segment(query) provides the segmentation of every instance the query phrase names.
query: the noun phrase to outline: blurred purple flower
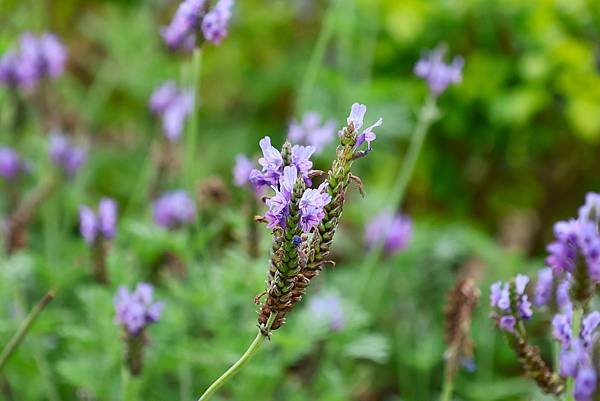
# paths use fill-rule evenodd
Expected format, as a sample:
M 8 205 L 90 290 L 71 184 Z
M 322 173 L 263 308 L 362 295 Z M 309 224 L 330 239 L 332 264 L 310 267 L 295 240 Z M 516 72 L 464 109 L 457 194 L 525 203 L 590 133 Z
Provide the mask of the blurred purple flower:
M 86 153 L 84 150 L 73 145 L 69 139 L 60 133 L 54 133 L 50 135 L 49 146 L 49 154 L 54 164 L 60 167 L 67 176 L 74 176 L 76 173 L 86 160 Z
M 584 205 L 580 207 L 578 215 L 580 220 L 589 220 L 594 221 L 598 223 L 600 219 L 600 194 L 596 193 L 587 193 L 586 196 Z
M 234 182 L 236 186 L 241 187 L 245 186 L 249 184 L 250 180 L 249 181 L 251 171 L 254 169 L 254 165 L 251 160 L 241 153 L 236 156 L 236 163 L 234 167 L 233 172 Z
M 164 306 L 162 302 L 153 302 L 153 289 L 152 285 L 145 283 L 140 283 L 132 293 L 126 287 L 122 286 L 118 289 L 118 293 L 114 300 L 114 304 L 116 312 L 115 322 L 121 324 L 130 335 L 138 335 L 148 325 L 158 321 Z
M 95 243 L 100 236 L 106 239 L 112 239 L 116 232 L 117 208 L 117 204 L 113 199 L 107 198 L 102 198 L 99 203 L 97 214 L 90 208 L 86 206 L 81 206 L 79 210 L 80 222 L 80 231 L 86 242 L 91 245 Z
M 339 331 L 343 329 L 345 318 L 340 297 L 333 294 L 327 295 L 317 295 L 311 298 L 309 302 L 308 308 L 310 316 L 316 320 L 327 323 L 331 331 Z
M 367 226 L 365 232 L 365 241 L 368 247 L 373 247 L 383 240 L 384 251 L 389 255 L 403 250 L 407 247 L 412 235 L 412 222 L 409 218 L 401 214 L 394 214 L 386 209 L 375 217 Z
M 293 120 L 290 124 L 288 131 L 287 138 L 293 143 L 315 147 L 315 153 L 320 153 L 335 137 L 335 130 L 336 124 L 334 120 L 330 120 L 321 125 L 321 117 L 319 113 L 315 112 L 307 112 L 300 121 Z
M 25 32 L 21 37 L 18 49 L 13 49 L 4 54 L 0 62 L 0 82 L 12 87 L 16 86 L 29 88 L 34 86 L 39 81 L 46 78 L 57 78 L 63 74 L 67 57 L 67 52 L 64 46 L 54 34 L 46 33 L 37 36 L 29 32 Z
M 440 95 L 450 84 L 457 83 L 462 81 L 462 71 L 464 60 L 460 57 L 455 57 L 451 64 L 445 64 L 444 61 L 445 50 L 442 46 L 430 52 L 423 58 L 418 61 L 414 68 L 414 72 L 417 76 L 426 80 L 432 94 L 436 96 Z
M 194 96 L 192 91 L 180 89 L 171 81 L 167 81 L 155 90 L 150 99 L 150 107 L 151 111 L 162 119 L 163 129 L 165 136 L 169 141 L 174 142 L 178 140 L 183 130 L 186 119 L 193 112 L 194 104 Z
M 28 167 L 26 163 L 19 155 L 15 150 L 9 147 L 0 147 L 0 176 L 6 180 L 11 181 L 27 171 Z
M 196 206 L 193 199 L 183 190 L 178 190 L 166 193 L 165 193 L 154 202 L 153 211 L 155 223 L 165 228 L 171 229 L 176 228 L 188 223 L 192 223 L 196 217 Z
M 233 0 L 218 0 L 217 4 L 205 15 L 202 21 L 201 28 L 205 39 L 215 44 L 219 44 L 226 36 L 228 32 L 228 24 L 232 14 L 231 10 L 233 6 Z
M 554 284 L 553 276 L 551 268 L 545 268 L 538 271 L 538 276 L 536 285 L 535 290 L 535 295 L 534 302 L 536 306 L 540 306 L 547 305 L 550 301 L 552 297 L 553 290 Z

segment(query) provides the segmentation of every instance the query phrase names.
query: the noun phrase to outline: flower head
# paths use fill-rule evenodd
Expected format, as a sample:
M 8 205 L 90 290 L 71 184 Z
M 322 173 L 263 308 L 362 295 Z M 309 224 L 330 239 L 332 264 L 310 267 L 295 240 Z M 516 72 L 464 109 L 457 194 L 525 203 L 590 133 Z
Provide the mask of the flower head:
M 202 21 L 201 28 L 205 39 L 215 44 L 219 44 L 227 36 L 228 30 L 228 24 L 232 14 L 231 10 L 233 6 L 233 0 L 218 0 L 215 6 L 204 17 Z
M 0 147 L 0 176 L 9 181 L 13 180 L 28 170 L 27 164 L 19 155 L 14 149 L 7 147 Z
M 59 166 L 66 175 L 71 176 L 75 175 L 75 174 L 83 164 L 86 158 L 86 153 L 84 150 L 73 145 L 69 139 L 60 133 L 54 133 L 50 136 L 49 151 L 50 157 L 55 165 Z
M 97 213 L 87 206 L 82 206 L 79 211 L 80 221 L 80 232 L 88 244 L 92 244 L 96 242 L 97 239 L 101 237 L 105 239 L 112 239 L 116 232 L 117 208 L 116 202 L 110 198 L 102 198 L 99 203 L 98 209 Z
M 180 89 L 171 81 L 167 81 L 154 91 L 150 100 L 150 108 L 152 112 L 161 118 L 165 136 L 169 141 L 174 142 L 178 140 L 183 130 L 187 118 L 193 112 L 194 104 L 194 96 L 191 90 Z
M 412 236 L 412 221 L 408 217 L 401 214 L 394 214 L 386 210 L 377 215 L 367 226 L 365 232 L 365 243 L 371 248 L 383 240 L 384 251 L 388 254 L 392 254 L 404 250 L 408 245 Z
M 131 335 L 135 336 L 139 335 L 146 326 L 159 320 L 164 304 L 161 302 L 153 302 L 153 289 L 152 285 L 145 283 L 140 283 L 132 293 L 124 286 L 120 287 L 114 301 L 116 313 L 115 321 L 123 326 L 126 331 Z
M 306 189 L 299 202 L 300 216 L 300 225 L 304 233 L 308 233 L 312 231 L 312 229 L 320 224 L 325 215 L 324 208 L 331 200 L 331 197 L 326 190 L 328 183 L 325 181 L 320 185 L 318 189 Z
M 292 143 L 311 146 L 315 148 L 315 153 L 320 153 L 335 137 L 335 121 L 330 120 L 321 125 L 321 116 L 316 112 L 307 112 L 301 121 L 294 120 L 290 123 L 287 136 Z
M 462 78 L 462 69 L 464 62 L 461 57 L 455 57 L 451 64 L 446 64 L 443 59 L 445 54 L 445 48 L 440 47 L 428 53 L 426 56 L 419 60 L 415 66 L 414 71 L 417 76 L 426 80 L 430 90 L 433 95 L 438 96 L 451 84 L 461 82 Z
M 376 139 L 376 135 L 373 131 L 373 129 L 382 125 L 384 120 L 380 117 L 376 122 L 358 134 L 359 129 L 362 127 L 367 108 L 364 104 L 357 103 L 353 103 L 350 114 L 347 119 L 347 127 L 338 132 L 338 137 L 343 138 L 348 135 L 354 139 L 354 148 L 355 152 L 353 156 L 354 159 L 366 156 L 372 150 L 371 143 Z M 367 148 L 364 150 L 359 150 L 363 143 L 367 142 Z
M 175 228 L 194 221 L 196 217 L 196 206 L 192 198 L 183 190 L 178 190 L 164 194 L 154 202 L 154 220 L 156 224 L 169 229 Z

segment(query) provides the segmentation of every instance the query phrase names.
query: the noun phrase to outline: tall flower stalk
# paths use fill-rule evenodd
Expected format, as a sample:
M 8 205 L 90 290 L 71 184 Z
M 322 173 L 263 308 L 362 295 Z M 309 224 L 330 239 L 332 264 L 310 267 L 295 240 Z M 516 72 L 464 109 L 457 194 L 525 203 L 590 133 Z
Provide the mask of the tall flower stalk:
M 265 339 L 270 337 L 272 331 L 280 328 L 288 315 L 305 294 L 312 279 L 318 275 L 325 265 L 334 263 L 330 258 L 330 248 L 346 201 L 346 191 L 351 181 L 360 182 L 350 171 L 354 161 L 367 155 L 376 136 L 373 129 L 383 124 L 381 119 L 360 132 L 367 106 L 355 103 L 347 120 L 347 124 L 338 134 L 340 140 L 332 166 L 325 175 L 325 179 L 317 188 L 313 188 L 313 179 L 324 173 L 312 170 L 311 156 L 316 149 L 311 146 L 292 145 L 287 141 L 280 150 L 273 147 L 268 136 L 259 141 L 264 156 L 258 160 L 262 170 L 253 169 L 248 177 L 255 188 L 268 187 L 275 193 L 265 200 L 269 210 L 259 220 L 265 222 L 272 231 L 273 236 L 266 289 L 254 299 L 260 305 L 258 322 L 259 330 L 255 339 L 239 360 L 235 363 L 205 391 L 198 401 L 206 401 L 230 379 L 255 355 Z

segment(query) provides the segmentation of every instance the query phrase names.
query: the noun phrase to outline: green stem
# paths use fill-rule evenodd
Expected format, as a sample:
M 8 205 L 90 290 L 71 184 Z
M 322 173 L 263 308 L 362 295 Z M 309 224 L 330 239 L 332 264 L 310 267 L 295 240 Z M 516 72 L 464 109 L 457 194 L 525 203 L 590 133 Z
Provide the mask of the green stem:
M 337 7 L 339 0 L 331 0 L 330 5 L 326 13 L 325 21 L 319 33 L 316 43 L 309 60 L 307 69 L 304 75 L 298 94 L 297 108 L 300 112 L 304 111 L 310 95 L 315 84 L 318 72 L 328 45 L 333 35 L 336 21 Z
M 583 307 L 579 306 L 574 306 L 572 316 L 572 335 L 574 336 L 578 335 L 580 331 L 581 321 L 583 313 Z M 574 386 L 574 378 L 570 376 L 567 377 L 566 388 L 565 392 L 567 401 L 576 401 L 573 394 Z
M 438 117 L 438 111 L 436 105 L 436 98 L 430 94 L 421 109 L 419 115 L 406 156 L 403 161 L 399 175 L 392 188 L 385 202 L 386 205 L 396 207 L 402 203 L 405 193 L 408 184 L 413 175 L 416 164 L 426 138 L 429 129 L 431 125 Z M 369 253 L 365 264 L 366 274 L 363 286 L 363 291 L 358 292 L 360 296 L 365 296 L 368 291 L 371 278 L 379 265 L 378 262 L 383 253 L 384 245 L 384 241 L 380 241 L 374 245 Z
M 446 364 L 446 370 L 444 375 L 444 379 L 440 401 L 450 401 L 452 398 L 453 391 L 454 385 L 454 379 L 452 374 L 450 374 L 448 364 Z
M 244 366 L 257 352 L 264 341 L 266 337 L 260 330 L 256 337 L 242 356 L 231 367 L 209 386 L 209 387 L 197 401 L 206 401 L 213 395 Z M 276 314 L 272 312 L 267 322 L 267 331 L 269 330 L 275 320 Z
M 202 48 L 197 46 L 194 50 L 192 60 L 192 72 L 191 77 L 192 83 L 192 87 L 194 94 L 194 104 L 185 144 L 185 156 L 184 163 L 186 186 L 191 193 L 195 192 L 194 188 L 195 164 L 197 158 L 196 151 L 196 142 L 198 134 L 199 122 L 199 118 L 198 113 L 200 105 L 200 77 L 202 62 Z
M 26 318 L 18 330 L 5 347 L 0 355 L 0 371 L 1 371 L 18 346 L 25 337 L 35 320 L 45 307 L 51 302 L 54 297 L 54 293 L 52 290 L 47 293 L 44 296 L 33 309 Z

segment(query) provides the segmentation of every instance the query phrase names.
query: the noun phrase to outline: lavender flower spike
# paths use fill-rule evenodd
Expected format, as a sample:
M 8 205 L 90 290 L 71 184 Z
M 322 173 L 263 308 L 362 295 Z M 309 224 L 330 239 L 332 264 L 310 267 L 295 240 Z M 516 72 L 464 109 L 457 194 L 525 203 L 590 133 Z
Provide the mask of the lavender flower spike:
M 171 81 L 167 81 L 157 88 L 153 93 L 150 99 L 149 105 L 152 112 L 156 115 L 161 118 L 165 136 L 169 141 L 174 142 L 178 140 L 183 130 L 187 118 L 193 112 L 194 106 L 194 96 L 192 91 L 188 89 L 180 89 Z
M 440 47 L 430 52 L 423 58 L 419 60 L 415 66 L 414 72 L 417 76 L 426 80 L 430 90 L 434 96 L 438 96 L 451 84 L 461 82 L 462 78 L 462 69 L 464 62 L 461 57 L 455 57 L 451 64 L 445 64 L 443 60 L 445 53 L 445 48 Z
M 20 175 L 27 171 L 27 165 L 14 149 L 7 147 L 0 147 L 0 176 L 8 181 L 12 181 Z
M 176 228 L 194 221 L 196 217 L 196 206 L 193 199 L 183 190 L 178 190 L 164 194 L 154 202 L 154 220 L 157 225 L 170 229 Z
M 54 133 L 50 135 L 49 152 L 51 158 L 54 164 L 60 167 L 65 175 L 70 176 L 74 176 L 86 160 L 86 153 L 84 150 L 73 145 L 69 139 L 60 133 Z
M 87 243 L 91 245 L 96 243 L 97 240 L 101 238 L 106 239 L 112 239 L 116 232 L 117 208 L 117 204 L 113 199 L 107 198 L 102 198 L 99 203 L 98 209 L 97 213 L 88 207 L 84 206 L 80 207 L 79 213 L 80 217 L 80 231 Z

